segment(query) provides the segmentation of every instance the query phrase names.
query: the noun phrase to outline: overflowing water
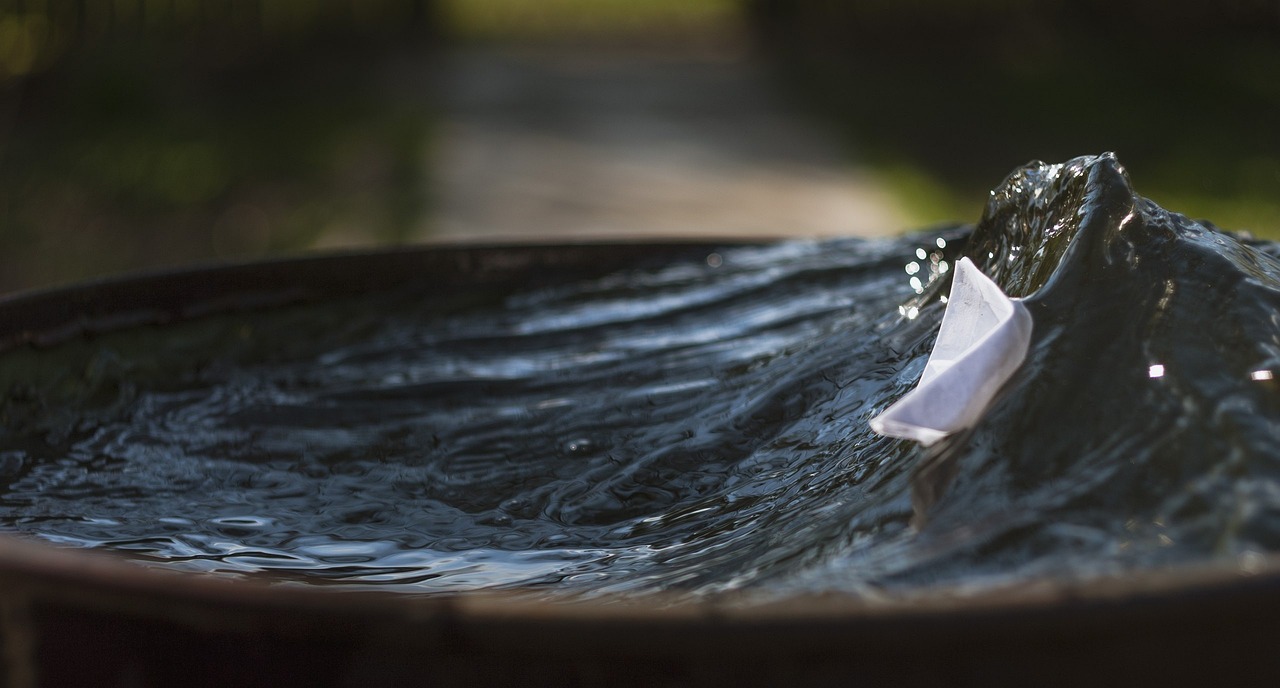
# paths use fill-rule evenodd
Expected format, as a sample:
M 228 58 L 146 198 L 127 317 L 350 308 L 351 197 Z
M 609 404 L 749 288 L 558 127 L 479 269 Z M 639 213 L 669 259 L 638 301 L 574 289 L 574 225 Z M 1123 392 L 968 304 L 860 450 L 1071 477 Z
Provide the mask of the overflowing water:
M 1105 156 L 1019 169 L 993 193 L 982 223 L 890 240 L 800 241 L 720 250 L 690 261 L 445 297 L 408 289 L 85 337 L 56 347 L 10 349 L 0 359 L 0 525 L 63 546 L 109 548 L 151 565 L 418 592 L 505 588 L 540 594 L 672 591 L 695 596 L 730 590 L 892 592 L 942 585 L 993 585 L 1034 577 L 1070 578 L 1213 560 L 1243 563 L 1280 548 L 1280 251 L 1172 214 L 1135 195 L 1115 158 Z M 875 435 L 869 420 L 914 386 L 930 351 L 945 303 L 952 263 L 968 255 L 1010 295 L 1025 297 L 1035 323 L 1029 354 L 976 427 L 927 448 Z

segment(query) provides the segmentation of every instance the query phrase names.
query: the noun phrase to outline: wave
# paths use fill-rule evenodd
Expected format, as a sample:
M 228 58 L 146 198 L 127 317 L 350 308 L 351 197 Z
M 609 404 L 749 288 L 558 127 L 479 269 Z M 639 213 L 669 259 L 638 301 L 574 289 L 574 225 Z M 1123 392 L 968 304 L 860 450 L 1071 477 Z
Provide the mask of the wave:
M 60 544 L 108 548 L 156 565 L 295 581 L 431 593 L 503 588 L 550 596 L 663 591 L 698 597 L 739 590 L 881 594 L 941 585 L 993 585 L 1035 577 L 1073 577 L 1252 556 L 1280 549 L 1280 316 L 1280 249 L 1166 211 L 1137 195 L 1114 155 L 1021 167 L 995 189 L 981 221 L 889 240 L 792 241 L 760 246 L 726 246 L 703 259 L 641 264 L 600 278 L 548 277 L 451 299 L 405 290 L 132 330 L 1 355 L 0 526 Z M 1035 324 L 1027 357 L 974 426 L 927 448 L 872 433 L 867 422 L 913 386 L 933 345 L 954 262 L 967 255 L 1007 293 L 1024 298 Z

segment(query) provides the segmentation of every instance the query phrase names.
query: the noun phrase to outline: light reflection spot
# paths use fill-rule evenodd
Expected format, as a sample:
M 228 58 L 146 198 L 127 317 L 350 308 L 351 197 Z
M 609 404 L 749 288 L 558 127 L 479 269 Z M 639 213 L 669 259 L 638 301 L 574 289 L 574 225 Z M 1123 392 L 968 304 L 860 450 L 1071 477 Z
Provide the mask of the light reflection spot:
M 706 264 L 712 268 L 719 268 L 723 263 L 723 259 L 721 255 L 713 252 L 706 256 Z
M 919 264 L 915 262 L 911 262 L 905 266 L 906 273 L 910 275 L 914 275 L 919 272 L 920 268 Z
M 1250 373 L 1250 379 L 1257 381 L 1261 381 L 1272 380 L 1274 376 L 1272 371 L 1268 370 L 1258 370 Z
M 940 237 L 936 239 L 936 244 L 940 249 L 946 247 L 946 240 Z
M 1251 550 L 1247 550 L 1239 556 L 1239 565 L 1241 572 L 1248 575 L 1252 575 L 1261 571 L 1265 562 L 1265 556 L 1258 552 Z
M 922 248 L 917 248 L 915 253 L 918 259 L 922 260 L 926 260 L 927 255 L 926 251 Z
M 1161 364 L 1152 364 L 1147 371 L 1150 378 L 1161 378 L 1165 373 L 1165 366 Z
M 910 280 L 910 284 L 912 288 L 917 294 L 922 293 L 923 289 L 923 285 L 921 281 L 918 277 L 912 277 Z

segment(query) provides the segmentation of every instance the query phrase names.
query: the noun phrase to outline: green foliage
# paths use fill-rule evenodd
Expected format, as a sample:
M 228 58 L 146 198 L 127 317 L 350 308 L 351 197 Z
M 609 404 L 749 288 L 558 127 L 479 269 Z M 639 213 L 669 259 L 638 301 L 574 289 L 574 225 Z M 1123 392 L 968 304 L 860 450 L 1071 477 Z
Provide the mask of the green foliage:
M 1187 8 L 1139 2 L 1019 4 L 992 2 L 881 4 L 754 0 L 763 33 L 787 63 L 786 78 L 794 93 L 843 126 L 848 138 L 917 209 L 917 220 L 934 221 L 941 210 L 965 210 L 951 219 L 974 221 L 988 189 L 1013 168 L 1033 159 L 1057 161 L 1083 154 L 1115 151 L 1130 172 L 1138 191 L 1171 209 L 1265 236 L 1280 237 L 1280 45 L 1280 15 L 1268 14 L 1243 2 Z
M 449 0 L 441 3 L 441 16 L 451 34 L 464 39 L 489 39 L 520 40 L 590 35 L 647 34 L 660 36 L 664 33 L 714 28 L 737 19 L 740 3 L 735 0 L 544 0 L 537 2 L 522 0 Z
M 248 30 L 243 15 L 219 15 L 211 25 L 195 27 L 181 6 L 213 7 L 213 3 L 173 3 L 160 21 L 145 14 L 116 14 L 113 29 L 96 34 L 92 16 L 78 23 L 82 40 L 39 69 L 0 83 L 0 91 L 12 105 L 0 123 L 0 289 L 47 284 L 149 265 L 206 260 L 211 256 L 234 258 L 307 248 L 321 241 L 402 241 L 419 223 L 426 200 L 425 163 L 432 118 L 428 103 L 380 78 L 397 56 L 422 50 L 414 44 L 385 39 L 402 31 L 401 25 L 368 37 L 342 29 L 334 35 L 313 3 L 264 2 Z

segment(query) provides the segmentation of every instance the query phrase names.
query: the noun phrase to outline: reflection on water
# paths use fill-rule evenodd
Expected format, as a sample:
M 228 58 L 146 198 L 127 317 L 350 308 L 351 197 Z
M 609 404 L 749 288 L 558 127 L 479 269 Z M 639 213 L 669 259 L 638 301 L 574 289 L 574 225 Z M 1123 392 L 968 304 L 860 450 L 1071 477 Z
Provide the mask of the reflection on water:
M 155 565 L 231 573 L 264 572 L 280 580 L 429 592 L 515 587 L 541 594 L 676 590 L 699 596 L 732 589 L 902 591 L 943 584 L 989 585 L 1028 576 L 1076 576 L 1210 559 L 1250 561 L 1280 545 L 1280 456 L 1274 448 L 1280 404 L 1270 372 L 1280 365 L 1280 251 L 1191 223 L 1134 196 L 1113 158 L 1021 169 L 995 194 L 981 225 L 885 241 L 788 242 L 752 248 L 727 247 L 687 262 L 446 298 L 417 289 L 120 333 L 0 357 L 3 384 L 0 515 L 5 527 L 65 545 L 111 548 Z M 947 264 L 968 254 L 1010 294 L 1025 295 L 1037 324 L 1028 358 L 976 428 L 926 450 L 872 434 L 866 422 L 915 384 L 931 347 L 949 284 Z

